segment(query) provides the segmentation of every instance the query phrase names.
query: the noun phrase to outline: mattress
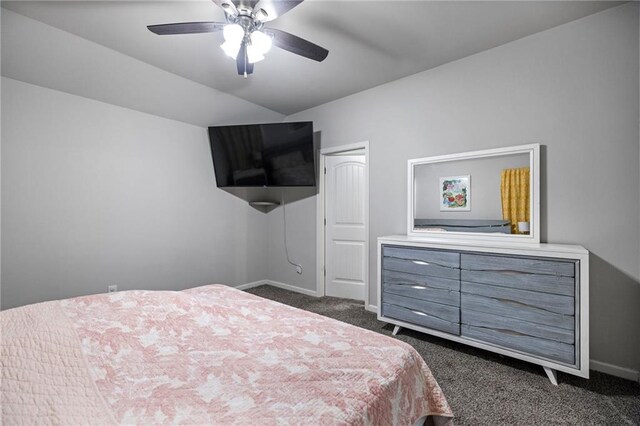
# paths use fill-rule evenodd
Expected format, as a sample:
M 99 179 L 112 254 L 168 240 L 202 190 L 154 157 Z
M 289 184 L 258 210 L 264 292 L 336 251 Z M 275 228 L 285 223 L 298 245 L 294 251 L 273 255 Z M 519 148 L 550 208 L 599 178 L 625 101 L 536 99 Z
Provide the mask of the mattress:
M 271 301 L 222 285 L 210 285 L 182 291 L 130 291 L 96 295 L 30 305 L 1 312 L 2 338 L 2 419 L 4 424 L 212 424 L 228 425 L 256 423 L 268 425 L 310 424 L 337 425 L 410 425 L 423 416 L 430 416 L 438 423 L 451 419 L 452 413 L 441 390 L 425 362 L 412 347 L 400 341 L 328 318 Z

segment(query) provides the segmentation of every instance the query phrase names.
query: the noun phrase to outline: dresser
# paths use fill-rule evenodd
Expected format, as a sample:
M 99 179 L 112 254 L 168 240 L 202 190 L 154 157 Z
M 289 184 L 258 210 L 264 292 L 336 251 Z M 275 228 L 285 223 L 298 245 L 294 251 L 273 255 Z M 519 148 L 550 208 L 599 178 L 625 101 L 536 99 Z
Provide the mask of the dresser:
M 553 384 L 557 384 L 556 370 L 589 378 L 588 281 L 588 251 L 581 246 L 548 244 L 513 244 L 438 240 L 400 236 L 378 238 L 378 319 L 395 325 L 394 335 L 404 327 L 538 364 L 542 366 Z

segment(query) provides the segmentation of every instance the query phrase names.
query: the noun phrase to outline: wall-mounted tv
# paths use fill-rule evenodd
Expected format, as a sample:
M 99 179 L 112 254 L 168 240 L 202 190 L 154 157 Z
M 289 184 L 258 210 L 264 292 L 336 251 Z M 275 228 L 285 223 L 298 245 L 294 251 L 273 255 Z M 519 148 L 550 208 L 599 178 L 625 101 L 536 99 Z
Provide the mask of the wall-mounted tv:
M 209 127 L 209 136 L 217 186 L 224 187 L 316 186 L 315 155 L 313 143 L 313 122 L 301 122 L 221 126 Z

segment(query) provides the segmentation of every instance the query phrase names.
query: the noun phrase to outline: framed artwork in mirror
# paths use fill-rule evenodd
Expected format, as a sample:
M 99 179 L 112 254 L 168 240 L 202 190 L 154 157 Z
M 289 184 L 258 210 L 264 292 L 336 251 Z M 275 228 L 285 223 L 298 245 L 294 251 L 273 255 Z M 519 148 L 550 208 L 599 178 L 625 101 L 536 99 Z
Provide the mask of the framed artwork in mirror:
M 469 175 L 465 176 L 440 177 L 439 181 L 440 195 L 440 211 L 471 211 L 471 202 L 470 198 L 471 194 L 470 177 Z

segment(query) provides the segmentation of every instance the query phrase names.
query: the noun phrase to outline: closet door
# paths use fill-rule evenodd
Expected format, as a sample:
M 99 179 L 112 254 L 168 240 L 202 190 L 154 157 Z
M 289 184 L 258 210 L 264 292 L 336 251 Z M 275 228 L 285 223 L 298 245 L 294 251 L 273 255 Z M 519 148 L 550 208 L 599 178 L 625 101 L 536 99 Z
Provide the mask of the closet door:
M 366 212 L 367 198 L 365 180 L 365 170 L 366 164 L 364 155 L 337 155 L 326 157 L 325 195 L 325 211 L 326 225 L 325 229 L 326 295 L 359 300 L 364 300 L 364 294 L 366 271 L 368 267 L 368 248 L 366 242 Z

